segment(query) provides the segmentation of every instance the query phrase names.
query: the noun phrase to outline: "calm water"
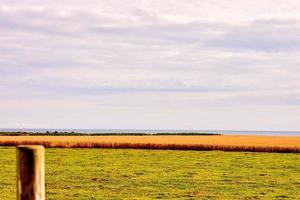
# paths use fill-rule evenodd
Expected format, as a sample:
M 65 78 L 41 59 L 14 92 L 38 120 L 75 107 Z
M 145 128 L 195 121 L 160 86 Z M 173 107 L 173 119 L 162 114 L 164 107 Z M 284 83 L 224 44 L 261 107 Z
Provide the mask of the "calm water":
M 67 132 L 88 133 L 159 133 L 166 132 L 170 133 L 189 132 L 197 132 L 202 133 L 200 132 L 213 133 L 220 133 L 226 135 L 250 135 L 281 136 L 300 136 L 300 131 L 261 131 L 233 130 L 174 130 L 144 129 L 0 129 L 0 132 L 16 132 L 20 131 L 29 132 L 44 132 L 48 131 L 52 132 L 56 131 L 61 132 Z

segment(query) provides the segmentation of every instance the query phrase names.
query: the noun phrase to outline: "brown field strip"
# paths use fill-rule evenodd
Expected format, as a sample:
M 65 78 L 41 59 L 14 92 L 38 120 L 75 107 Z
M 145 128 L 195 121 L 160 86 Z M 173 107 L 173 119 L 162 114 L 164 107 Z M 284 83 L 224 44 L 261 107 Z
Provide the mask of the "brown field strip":
M 210 150 L 233 151 L 244 151 L 267 152 L 285 152 L 300 153 L 300 137 L 280 136 L 231 136 L 229 135 L 223 136 L 171 136 L 166 136 L 0 136 L 0 145 L 5 146 L 14 146 L 20 144 L 41 144 L 46 147 L 75 148 L 129 148 L 152 149 L 168 149 L 191 150 Z

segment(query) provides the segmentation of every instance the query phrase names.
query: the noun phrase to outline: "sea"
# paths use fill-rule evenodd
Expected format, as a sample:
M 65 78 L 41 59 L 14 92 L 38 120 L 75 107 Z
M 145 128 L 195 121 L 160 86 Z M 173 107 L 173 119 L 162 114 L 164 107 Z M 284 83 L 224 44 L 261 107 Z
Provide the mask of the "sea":
M 244 135 L 267 136 L 300 136 L 300 131 L 270 131 L 262 130 L 264 131 L 242 130 L 185 130 L 163 129 L 48 129 L 26 128 L 5 128 L 0 128 L 0 132 L 35 132 L 44 133 L 48 131 L 51 132 L 65 132 L 88 133 L 115 133 L 119 134 L 132 133 L 145 133 L 149 134 L 162 133 L 197 133 L 217 133 L 225 135 Z

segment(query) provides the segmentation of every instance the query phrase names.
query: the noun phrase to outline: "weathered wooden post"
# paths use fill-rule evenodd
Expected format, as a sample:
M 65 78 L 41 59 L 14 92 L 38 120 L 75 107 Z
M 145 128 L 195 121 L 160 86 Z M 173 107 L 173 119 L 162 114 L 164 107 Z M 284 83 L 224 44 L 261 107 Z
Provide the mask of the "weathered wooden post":
M 39 145 L 21 145 L 17 147 L 17 200 L 45 200 L 45 180 L 44 157 L 44 147 Z

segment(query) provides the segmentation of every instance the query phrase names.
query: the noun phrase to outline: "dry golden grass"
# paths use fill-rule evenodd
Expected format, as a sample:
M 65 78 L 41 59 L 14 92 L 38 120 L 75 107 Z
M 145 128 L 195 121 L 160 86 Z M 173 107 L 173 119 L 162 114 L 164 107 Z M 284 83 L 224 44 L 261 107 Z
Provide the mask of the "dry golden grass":
M 9 141 L 33 141 L 56 142 L 67 142 L 71 143 L 73 142 L 88 143 L 92 143 L 96 142 L 101 143 L 142 143 L 165 144 L 198 144 L 221 145 L 250 146 L 270 146 L 293 147 L 300 147 L 300 137 L 270 136 L 232 136 L 228 135 L 224 136 L 171 136 L 166 136 L 0 136 L 0 142 Z
M 234 151 L 247 151 L 270 152 L 287 152 L 300 153 L 300 137 L 269 136 L 171 136 L 167 136 L 0 136 L 0 145 L 11 146 L 22 144 L 42 144 L 48 147 L 58 147 L 65 148 L 63 147 L 80 148 L 130 148 L 153 149 L 169 149 L 192 150 L 211 150 Z

